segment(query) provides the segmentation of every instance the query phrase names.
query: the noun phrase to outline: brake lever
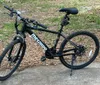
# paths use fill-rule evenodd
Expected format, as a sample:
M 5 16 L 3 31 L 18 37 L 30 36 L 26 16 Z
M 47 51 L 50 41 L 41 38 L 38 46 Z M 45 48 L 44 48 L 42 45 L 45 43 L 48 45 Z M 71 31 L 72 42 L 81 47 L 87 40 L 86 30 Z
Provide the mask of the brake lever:
M 8 14 L 10 13 L 3 13 L 9 15 L 11 17 L 13 17 L 13 13 Z
M 12 12 L 8 15 L 11 17 L 13 17 L 13 12 Z

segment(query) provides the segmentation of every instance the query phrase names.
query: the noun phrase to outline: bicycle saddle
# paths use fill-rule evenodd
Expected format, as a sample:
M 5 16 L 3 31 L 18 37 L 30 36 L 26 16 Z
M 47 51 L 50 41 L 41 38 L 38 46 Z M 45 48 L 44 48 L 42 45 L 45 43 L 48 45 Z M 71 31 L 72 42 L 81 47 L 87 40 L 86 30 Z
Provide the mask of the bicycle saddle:
M 60 12 L 66 12 L 68 14 L 78 14 L 78 9 L 76 8 L 63 8 L 58 11 Z

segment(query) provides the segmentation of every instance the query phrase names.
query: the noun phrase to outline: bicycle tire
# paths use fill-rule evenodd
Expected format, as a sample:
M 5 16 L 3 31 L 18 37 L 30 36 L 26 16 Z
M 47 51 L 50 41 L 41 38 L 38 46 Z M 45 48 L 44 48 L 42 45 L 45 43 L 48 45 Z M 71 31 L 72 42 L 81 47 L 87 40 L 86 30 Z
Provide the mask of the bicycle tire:
M 15 54 L 18 56 L 21 55 L 20 56 L 17 63 L 16 64 L 10 71 L 10 72 L 3 76 L 4 75 L 1 76 L 0 74 L 0 81 L 3 81 L 9 78 L 16 70 L 19 66 L 22 60 L 25 53 L 26 47 L 26 43 L 25 42 L 23 43 L 18 39 L 16 39 L 12 41 L 5 49 L 1 55 L 0 57 L 3 57 L 1 58 L 3 59 L 0 58 L 1 60 L 0 59 L 1 64 L 0 62 L 1 65 L 5 56 L 6 57 L 7 52 L 9 52 L 12 48 L 15 49 L 13 47 L 18 44 L 20 44 L 18 49 L 18 53 L 20 50 L 21 53 L 22 54 L 17 54 L 19 53 Z M 10 52 L 11 54 L 13 53 L 11 52 Z M 22 49 L 20 49 L 20 48 L 21 48 Z M 2 73 L 2 72 L 1 71 L 1 73 Z
M 77 69 L 75 70 L 80 69 L 81 69 L 87 66 L 93 62 L 97 56 L 99 52 L 99 41 L 97 37 L 93 34 L 89 32 L 85 31 L 80 31 L 76 32 L 68 36 L 67 39 L 65 39 L 62 43 L 60 49 L 61 54 L 62 53 L 66 45 L 69 41 L 75 37 L 79 36 L 80 35 L 84 35 L 81 37 L 87 36 L 91 38 L 95 44 L 96 47 L 93 55 L 89 60 L 82 64 L 78 65 L 72 65 L 70 61 L 70 64 L 67 62 L 66 61 L 64 57 L 65 56 L 62 56 L 59 58 L 62 64 L 67 67 L 71 69 L 75 69 L 73 70 Z M 79 62 L 81 62 L 80 60 Z M 74 41 L 73 40 L 73 42 L 74 42 Z M 92 43 L 92 42 L 91 41 L 91 43 Z M 84 44 L 85 44 L 85 43 L 84 42 Z M 87 42 L 87 44 L 88 44 L 88 43 Z M 90 53 L 90 52 L 89 51 L 89 53 Z M 92 53 L 91 52 L 91 54 L 92 54 Z M 84 58 L 85 58 L 85 57 L 84 56 Z M 67 57 L 67 59 L 68 59 L 68 58 Z M 86 60 L 87 60 L 87 59 L 86 58 Z

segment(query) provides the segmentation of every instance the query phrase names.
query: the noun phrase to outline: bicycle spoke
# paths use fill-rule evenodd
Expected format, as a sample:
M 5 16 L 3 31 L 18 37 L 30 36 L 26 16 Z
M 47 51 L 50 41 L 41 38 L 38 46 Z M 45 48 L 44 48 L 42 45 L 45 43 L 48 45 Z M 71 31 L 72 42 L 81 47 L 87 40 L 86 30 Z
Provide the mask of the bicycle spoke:
M 69 41 L 66 40 L 65 42 L 66 42 L 63 46 L 62 44 L 63 48 L 63 51 L 75 48 L 76 49 L 72 51 L 74 52 L 76 57 L 73 67 L 75 69 L 79 69 L 84 67 L 88 65 L 92 62 L 93 62 L 93 61 L 96 57 L 99 51 L 98 49 L 99 49 L 98 45 L 99 46 L 98 40 L 94 35 L 90 33 L 85 31 L 84 33 L 84 31 L 80 31 L 80 32 L 73 33 L 72 35 L 68 37 Z M 72 59 L 71 58 L 73 57 L 69 56 L 64 56 L 60 58 L 61 62 L 66 66 L 70 68 L 71 68 L 71 61 Z M 74 42 L 76 45 L 76 46 L 73 44 Z

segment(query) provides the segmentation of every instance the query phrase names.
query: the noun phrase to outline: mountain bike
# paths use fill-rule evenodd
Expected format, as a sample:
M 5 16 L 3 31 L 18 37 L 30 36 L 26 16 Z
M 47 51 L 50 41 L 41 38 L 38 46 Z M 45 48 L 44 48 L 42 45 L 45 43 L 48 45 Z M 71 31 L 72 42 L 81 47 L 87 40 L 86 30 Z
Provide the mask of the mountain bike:
M 66 13 L 61 22 L 61 28 L 57 31 L 48 30 L 46 26 L 42 24 L 35 20 L 22 17 L 19 11 L 17 11 L 14 9 L 7 6 L 3 6 L 11 12 L 8 15 L 11 17 L 15 16 L 15 26 L 16 34 L 12 41 L 11 42 L 4 50 L 0 56 L 0 79 L 1 81 L 5 80 L 11 76 L 16 70 L 19 66 L 22 60 L 26 50 L 26 43 L 25 39 L 26 37 L 26 33 L 27 33 L 44 49 L 45 55 L 41 57 L 41 61 L 45 61 L 48 57 L 48 59 L 53 59 L 56 57 L 58 57 L 63 65 L 71 69 L 71 73 L 72 75 L 72 70 L 77 69 L 81 69 L 87 66 L 94 61 L 97 55 L 98 55 L 99 49 L 99 42 L 96 36 L 92 33 L 85 31 L 78 31 L 71 34 L 67 36 L 62 33 L 64 26 L 68 25 L 69 23 L 70 18 L 69 17 L 70 14 L 74 14 L 72 15 L 78 14 L 78 12 L 77 8 L 63 8 L 58 11 Z M 51 47 L 50 47 L 47 45 L 36 35 L 35 30 L 39 31 L 46 32 L 57 35 L 57 37 L 53 46 Z M 64 39 L 61 44 L 59 49 L 57 49 L 57 46 L 59 41 L 61 37 Z M 20 30 L 18 29 L 19 25 L 18 23 L 19 19 L 23 24 Z

